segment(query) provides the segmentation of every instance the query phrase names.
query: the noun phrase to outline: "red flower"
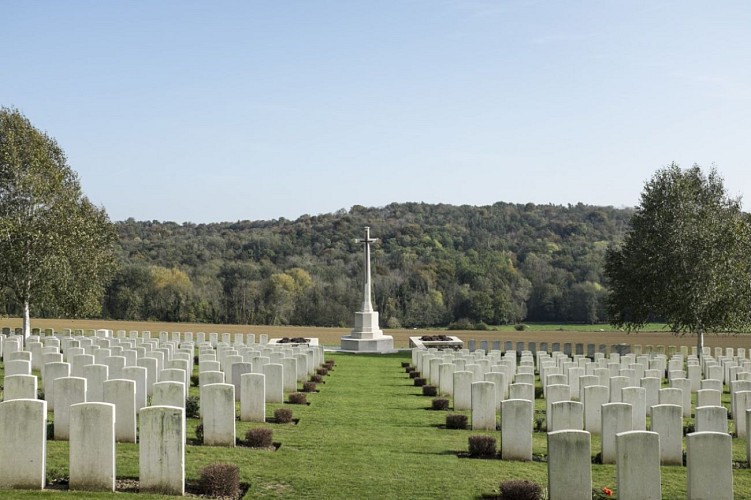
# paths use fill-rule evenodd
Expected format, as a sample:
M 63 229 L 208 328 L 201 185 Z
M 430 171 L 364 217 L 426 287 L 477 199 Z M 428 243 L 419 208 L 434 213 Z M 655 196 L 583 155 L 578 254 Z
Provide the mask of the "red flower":
M 602 490 L 603 493 L 608 496 L 612 496 L 613 492 L 612 490 L 606 487 L 603 487 Z

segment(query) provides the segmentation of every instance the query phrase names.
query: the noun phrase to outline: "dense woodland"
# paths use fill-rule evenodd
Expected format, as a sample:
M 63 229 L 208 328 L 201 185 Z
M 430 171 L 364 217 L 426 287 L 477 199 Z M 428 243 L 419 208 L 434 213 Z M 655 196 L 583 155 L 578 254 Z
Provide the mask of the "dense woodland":
M 278 220 L 204 224 L 125 220 L 116 224 L 121 265 L 102 302 L 103 319 L 182 321 L 243 324 L 282 324 L 328 326 L 351 326 L 362 299 L 363 271 L 363 247 L 355 242 L 367 224 L 378 241 L 372 248 L 374 306 L 380 313 L 383 327 L 474 326 L 529 322 L 571 322 L 592 323 L 605 321 L 603 263 L 606 247 L 621 240 L 633 210 L 582 205 L 568 206 L 498 203 L 485 207 L 396 203 L 380 208 L 357 206 L 330 214 Z M 55 316 L 55 308 L 42 306 L 32 313 L 38 316 Z

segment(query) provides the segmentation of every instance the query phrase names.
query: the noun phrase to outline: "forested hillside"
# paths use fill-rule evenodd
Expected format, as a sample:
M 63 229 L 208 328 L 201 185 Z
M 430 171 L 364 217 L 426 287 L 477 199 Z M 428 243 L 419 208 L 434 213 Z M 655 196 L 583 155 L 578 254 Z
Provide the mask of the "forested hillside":
M 605 321 L 604 308 L 603 258 L 607 246 L 622 238 L 633 210 L 612 207 L 497 204 L 484 207 L 397 203 L 380 208 L 354 207 L 347 211 L 288 220 L 203 224 L 126 221 L 117 223 L 122 266 L 107 292 L 102 312 L 104 318 L 332 326 L 350 326 L 362 300 L 362 247 L 353 241 L 362 235 L 364 226 L 371 226 L 371 235 L 380 239 L 372 248 L 374 302 L 383 326 L 396 327 L 514 323 L 522 321 L 591 322 Z

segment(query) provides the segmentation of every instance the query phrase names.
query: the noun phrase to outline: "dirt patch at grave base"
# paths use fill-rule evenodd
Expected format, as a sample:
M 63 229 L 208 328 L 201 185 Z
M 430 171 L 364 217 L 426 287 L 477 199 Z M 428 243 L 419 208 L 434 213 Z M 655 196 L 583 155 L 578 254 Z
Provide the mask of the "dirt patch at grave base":
M 221 500 L 234 500 L 244 497 L 251 486 L 247 483 L 240 483 L 240 491 L 238 497 L 222 496 L 214 496 L 202 495 L 198 481 L 187 480 L 185 487 L 185 497 L 200 498 L 209 498 Z M 121 478 L 115 480 L 115 491 L 119 493 L 139 493 L 139 480 L 132 478 Z M 60 479 L 60 480 L 49 483 L 45 489 L 61 491 L 65 491 L 69 490 L 68 479 Z

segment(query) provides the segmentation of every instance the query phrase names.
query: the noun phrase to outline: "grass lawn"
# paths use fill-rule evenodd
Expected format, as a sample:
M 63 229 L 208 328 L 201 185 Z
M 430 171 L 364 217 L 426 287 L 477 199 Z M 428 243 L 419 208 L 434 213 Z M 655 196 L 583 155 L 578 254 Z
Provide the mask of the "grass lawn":
M 240 467 L 242 481 L 251 485 L 245 498 L 439 498 L 472 499 L 497 492 L 500 481 L 511 479 L 528 479 L 546 485 L 547 470 L 544 462 L 526 463 L 460 458 L 458 453 L 467 451 L 467 440 L 473 431 L 442 429 L 447 412 L 429 410 L 432 398 L 423 396 L 401 367 L 401 362 L 410 360 L 408 353 L 381 356 L 327 353 L 325 358 L 336 360 L 336 366 L 319 386 L 320 392 L 308 395 L 309 406 L 288 405 L 267 405 L 268 416 L 281 406 L 292 409 L 298 424 L 256 424 L 237 422 L 237 436 L 243 437 L 247 428 L 266 425 L 274 430 L 274 442 L 282 443 L 277 451 L 254 450 L 241 447 L 231 449 L 189 445 L 186 452 L 186 475 L 189 480 L 197 479 L 200 468 L 213 462 L 232 462 Z M 100 494 L 48 490 L 39 492 L 0 491 L 0 498 L 129 498 L 128 493 Z M 663 498 L 686 498 L 686 467 L 662 467 Z M 132 444 L 117 444 L 117 478 L 138 478 L 138 448 Z M 48 441 L 48 471 L 59 476 L 67 475 L 68 443 Z M 615 466 L 593 465 L 593 486 L 616 488 Z M 738 469 L 734 471 L 735 498 L 751 498 L 751 469 Z M 545 433 L 534 433 L 534 454 L 545 455 Z M 745 461 L 744 443 L 734 438 L 733 460 Z M 192 439 L 197 420 L 188 419 L 188 437 Z M 599 452 L 599 439 L 592 437 L 592 456 Z M 137 495 L 136 498 L 165 498 L 153 495 Z M 500 441 L 500 432 L 482 432 L 494 436 Z

